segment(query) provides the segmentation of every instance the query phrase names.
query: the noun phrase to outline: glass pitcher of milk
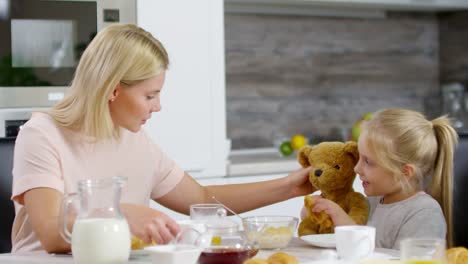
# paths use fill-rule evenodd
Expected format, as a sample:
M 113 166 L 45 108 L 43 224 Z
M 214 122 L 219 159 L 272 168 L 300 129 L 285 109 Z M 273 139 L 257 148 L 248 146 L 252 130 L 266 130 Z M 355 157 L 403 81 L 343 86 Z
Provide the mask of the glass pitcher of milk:
M 131 246 L 131 240 L 129 228 L 126 220 L 120 210 L 120 201 L 121 191 L 126 179 L 122 177 L 109 178 L 92 180 L 83 180 L 78 182 L 78 193 L 66 195 L 63 200 L 61 217 L 63 227 L 60 231 L 61 235 L 67 242 L 71 244 L 73 259 L 76 264 L 89 263 L 95 264 L 120 263 L 127 263 L 129 257 Z M 73 214 L 73 209 L 75 205 L 78 207 L 75 220 L 71 219 Z M 72 222 L 73 224 L 72 232 L 70 234 L 68 228 Z

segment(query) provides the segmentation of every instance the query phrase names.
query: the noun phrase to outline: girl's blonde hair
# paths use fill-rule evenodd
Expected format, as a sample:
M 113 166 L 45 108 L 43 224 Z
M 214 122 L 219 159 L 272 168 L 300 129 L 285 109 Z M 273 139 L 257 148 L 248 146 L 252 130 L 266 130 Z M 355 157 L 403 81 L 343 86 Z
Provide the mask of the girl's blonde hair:
M 401 183 L 404 191 L 425 190 L 439 202 L 445 216 L 447 224 L 447 241 L 450 246 L 452 242 L 452 211 L 453 167 L 454 150 L 458 142 L 458 137 L 456 132 L 450 124 L 450 120 L 444 115 L 429 122 L 423 114 L 415 111 L 403 109 L 385 109 L 375 113 L 369 121 L 364 125 L 369 149 L 375 154 L 377 163 L 393 175 L 395 179 Z M 407 164 L 413 165 L 416 185 L 403 176 L 402 167 Z
M 66 97 L 54 106 L 49 112 L 53 119 L 61 126 L 82 132 L 88 137 L 98 140 L 119 137 L 119 128 L 113 124 L 108 104 L 111 94 L 117 85 L 131 86 L 158 75 L 167 69 L 169 62 L 168 55 L 163 45 L 148 32 L 132 24 L 118 24 L 106 27 L 96 35 L 84 52 L 77 67 L 69 92 Z

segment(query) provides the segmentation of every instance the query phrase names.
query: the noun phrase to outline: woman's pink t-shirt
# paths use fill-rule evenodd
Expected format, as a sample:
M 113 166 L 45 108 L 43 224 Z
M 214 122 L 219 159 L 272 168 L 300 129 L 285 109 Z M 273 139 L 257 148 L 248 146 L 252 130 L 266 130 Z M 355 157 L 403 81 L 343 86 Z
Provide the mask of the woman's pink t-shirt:
M 16 214 L 12 230 L 12 252 L 20 252 L 38 250 L 43 250 L 42 246 L 32 227 L 23 205 L 19 203 L 18 197 L 33 188 L 44 187 L 55 189 L 64 194 L 76 192 L 77 181 L 85 179 L 93 179 L 120 176 L 127 177 L 127 182 L 122 193 L 121 202 L 143 205 L 149 205 L 149 200 L 158 198 L 166 194 L 180 182 L 184 175 L 184 171 L 165 155 L 157 145 L 142 131 L 135 133 L 122 129 L 120 141 L 112 140 L 94 143 L 75 132 L 58 126 L 47 113 L 34 113 L 31 119 L 24 125 L 19 134 L 16 141 L 14 157 L 12 201 L 14 201 Z

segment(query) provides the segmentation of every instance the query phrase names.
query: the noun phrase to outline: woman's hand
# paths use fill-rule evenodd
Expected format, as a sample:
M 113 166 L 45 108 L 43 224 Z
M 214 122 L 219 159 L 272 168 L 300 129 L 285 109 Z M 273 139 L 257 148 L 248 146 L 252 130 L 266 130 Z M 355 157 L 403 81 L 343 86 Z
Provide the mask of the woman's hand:
M 356 224 L 351 217 L 348 216 L 348 215 L 339 205 L 332 201 L 324 198 L 318 195 L 314 197 L 314 205 L 312 209 L 312 212 L 319 212 L 323 211 L 329 215 L 335 225 L 335 226 L 346 225 L 354 225 Z
M 317 189 L 313 187 L 309 180 L 309 173 L 312 168 L 313 167 L 308 167 L 306 168 L 302 168 L 295 171 L 286 176 L 285 179 L 289 181 L 288 185 L 292 191 L 293 192 L 292 197 L 307 195 L 316 191 L 317 191 Z
M 166 244 L 174 238 L 180 230 L 179 225 L 173 220 L 165 214 L 149 207 L 145 206 L 130 204 L 122 204 L 121 207 L 129 225 L 131 233 L 142 240 L 146 244 L 151 244 L 153 241 L 159 244 Z

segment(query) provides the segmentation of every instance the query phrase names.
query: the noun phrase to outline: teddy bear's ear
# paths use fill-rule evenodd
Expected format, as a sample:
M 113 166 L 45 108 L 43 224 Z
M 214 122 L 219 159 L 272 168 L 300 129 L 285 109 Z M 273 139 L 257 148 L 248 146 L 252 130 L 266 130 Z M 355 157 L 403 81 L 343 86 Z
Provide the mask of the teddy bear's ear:
M 298 158 L 297 156 L 298 161 L 301 165 L 301 166 L 305 168 L 310 166 L 309 158 L 308 158 L 311 151 L 312 151 L 312 147 L 307 145 L 302 147 L 301 147 L 298 152 Z
M 346 142 L 344 147 L 344 151 L 349 154 L 353 157 L 356 163 L 357 163 L 359 159 L 359 155 L 358 150 L 357 143 L 353 141 L 349 141 L 347 142 Z

